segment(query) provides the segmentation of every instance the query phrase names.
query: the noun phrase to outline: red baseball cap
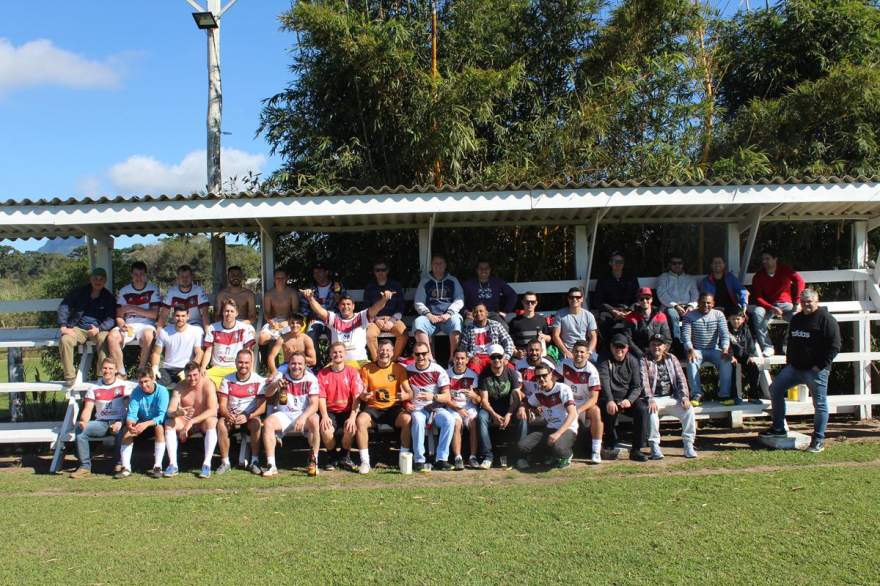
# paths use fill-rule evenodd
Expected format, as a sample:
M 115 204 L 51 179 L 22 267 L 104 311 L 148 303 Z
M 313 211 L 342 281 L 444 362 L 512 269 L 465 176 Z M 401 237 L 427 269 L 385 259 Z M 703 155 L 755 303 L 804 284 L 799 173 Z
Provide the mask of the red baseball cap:
M 650 287 L 643 287 L 639 289 L 638 293 L 638 297 L 646 296 L 650 297 L 653 297 L 653 293 Z

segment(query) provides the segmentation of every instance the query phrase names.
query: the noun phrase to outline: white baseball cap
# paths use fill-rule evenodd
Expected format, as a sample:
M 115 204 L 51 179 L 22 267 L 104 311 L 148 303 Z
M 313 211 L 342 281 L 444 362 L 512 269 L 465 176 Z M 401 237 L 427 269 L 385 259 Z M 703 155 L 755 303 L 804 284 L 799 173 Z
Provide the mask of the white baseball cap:
M 499 344 L 491 344 L 488 349 L 488 354 L 490 357 L 494 355 L 500 355 L 504 356 L 505 352 L 504 348 Z

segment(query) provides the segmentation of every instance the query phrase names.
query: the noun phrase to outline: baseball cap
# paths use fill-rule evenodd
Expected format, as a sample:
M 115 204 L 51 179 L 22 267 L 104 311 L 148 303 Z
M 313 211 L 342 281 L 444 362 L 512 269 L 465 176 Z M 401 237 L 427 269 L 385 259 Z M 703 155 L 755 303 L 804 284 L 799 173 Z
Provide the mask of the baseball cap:
M 105 269 L 100 267 L 96 267 L 96 268 L 92 270 L 91 275 L 94 276 L 98 276 L 106 278 L 107 277 L 107 273 Z
M 638 297 L 646 296 L 651 297 L 653 297 L 653 293 L 650 287 L 641 287 L 638 292 Z
M 324 262 L 322 261 L 317 261 L 312 265 L 312 269 L 321 269 L 328 270 L 328 268 Z
M 488 354 L 490 357 L 494 355 L 504 355 L 505 353 L 504 349 L 501 345 L 497 344 L 491 344 L 488 349 Z
M 622 334 L 615 334 L 611 339 L 611 345 L 619 345 L 628 346 L 629 342 L 628 338 Z
M 671 342 L 661 333 L 658 332 L 653 334 L 650 338 L 649 342 L 659 342 L 664 344 L 668 344 Z

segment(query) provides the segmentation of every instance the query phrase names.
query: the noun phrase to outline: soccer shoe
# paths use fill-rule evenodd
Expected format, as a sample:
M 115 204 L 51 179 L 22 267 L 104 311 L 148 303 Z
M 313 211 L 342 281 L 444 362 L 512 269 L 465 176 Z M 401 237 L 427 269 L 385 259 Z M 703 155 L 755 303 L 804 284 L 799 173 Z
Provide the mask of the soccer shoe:
M 262 475 L 262 470 L 258 463 L 257 462 L 253 462 L 248 470 L 253 474 L 258 476 Z
M 76 479 L 83 478 L 91 475 L 91 470 L 88 468 L 81 467 L 76 470 L 70 473 L 68 478 Z
M 170 478 L 178 475 L 179 471 L 176 466 L 168 465 L 164 472 L 160 473 L 160 476 L 167 477 L 165 478 Z M 157 470 L 154 467 L 153 471 Z M 150 473 L 147 474 L 150 475 Z
M 664 456 L 660 448 L 659 444 L 652 444 L 650 451 L 650 460 L 663 460 Z
M 121 468 L 120 470 L 114 473 L 113 478 L 116 479 L 123 479 L 127 478 L 131 475 L 131 471 L 129 469 L 125 468 Z
M 565 458 L 558 458 L 554 466 L 559 469 L 564 469 L 570 467 L 572 461 L 572 457 Z
M 697 454 L 692 443 L 686 443 L 684 446 L 684 454 L 683 452 L 684 457 L 690 459 L 697 458 Z
M 454 469 L 457 471 L 463 471 L 465 467 L 463 458 L 460 455 L 455 457 L 454 462 Z
M 480 467 L 480 462 L 479 460 L 475 455 L 471 455 L 468 460 L 468 467 L 475 469 Z
M 813 439 L 810 444 L 810 445 L 807 449 L 808 452 L 815 453 L 819 453 L 823 452 L 825 448 L 825 444 L 824 440 L 819 440 Z
M 480 463 L 479 468 L 485 470 L 491 469 L 493 462 L 494 461 L 490 458 L 486 458 Z
M 312 457 L 309 461 L 307 468 L 307 475 L 311 477 L 316 477 L 319 471 L 317 462 L 316 458 Z
M 198 475 L 197 476 L 202 479 L 206 479 L 210 478 L 211 474 L 211 469 L 209 465 L 203 465 Z
M 453 469 L 453 466 L 446 460 L 441 460 L 434 463 L 434 469 L 438 471 L 448 471 Z
M 146 473 L 146 475 L 152 478 L 163 478 L 163 472 L 160 466 L 154 466 L 151 470 Z M 175 467 L 175 472 L 177 470 Z
M 598 465 L 602 463 L 601 450 L 592 453 L 589 462 L 592 465 Z
M 273 466 L 268 466 L 261 469 L 261 475 L 264 477 L 272 477 L 278 475 L 278 470 L 276 466 L 272 465 Z
M 528 460 L 524 458 L 519 458 L 516 463 L 515 467 L 519 470 L 525 470 L 529 468 L 530 464 Z
M 427 473 L 432 470 L 426 462 L 416 462 L 413 466 L 414 472 Z
M 339 461 L 339 467 L 345 470 L 352 471 L 356 469 L 355 465 L 349 454 L 344 455 Z
M 779 438 L 779 437 L 783 438 L 788 436 L 788 432 L 784 429 L 780 430 L 775 429 L 771 427 L 759 433 L 760 437 L 769 437 L 773 438 L 774 437 Z
M 644 462 L 648 460 L 648 456 L 647 456 L 639 450 L 631 450 L 629 454 L 629 459 L 633 461 Z
M 367 462 L 361 462 L 359 466 L 358 467 L 358 473 L 364 475 L 369 474 L 371 470 L 371 465 Z
M 216 471 L 216 475 L 221 475 L 229 471 L 231 468 L 230 464 L 229 464 L 225 462 L 221 462 L 220 467 L 219 465 Z

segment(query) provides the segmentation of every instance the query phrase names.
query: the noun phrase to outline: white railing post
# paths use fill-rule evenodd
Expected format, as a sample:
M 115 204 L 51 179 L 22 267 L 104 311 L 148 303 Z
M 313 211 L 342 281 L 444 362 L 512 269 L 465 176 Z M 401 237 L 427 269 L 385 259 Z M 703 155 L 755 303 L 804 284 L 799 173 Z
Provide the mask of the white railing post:
M 22 349 L 15 347 L 11 347 L 7 349 L 7 358 L 8 380 L 11 383 L 25 381 L 23 362 Z M 15 392 L 9 394 L 10 418 L 11 422 L 15 423 L 23 419 L 24 393 Z
M 866 396 L 871 394 L 871 377 L 872 361 L 866 358 L 860 358 L 855 368 L 855 392 L 860 395 Z M 861 354 L 871 352 L 870 321 L 866 312 L 860 312 L 860 317 L 856 324 L 856 350 Z M 868 403 L 862 403 L 859 407 L 859 411 L 860 419 L 870 419 L 873 407 Z
M 854 221 L 852 227 L 852 268 L 857 269 L 863 269 L 867 267 L 868 257 L 867 221 Z M 856 282 L 854 285 L 854 292 L 857 300 L 864 300 L 866 297 L 866 287 L 864 282 Z

